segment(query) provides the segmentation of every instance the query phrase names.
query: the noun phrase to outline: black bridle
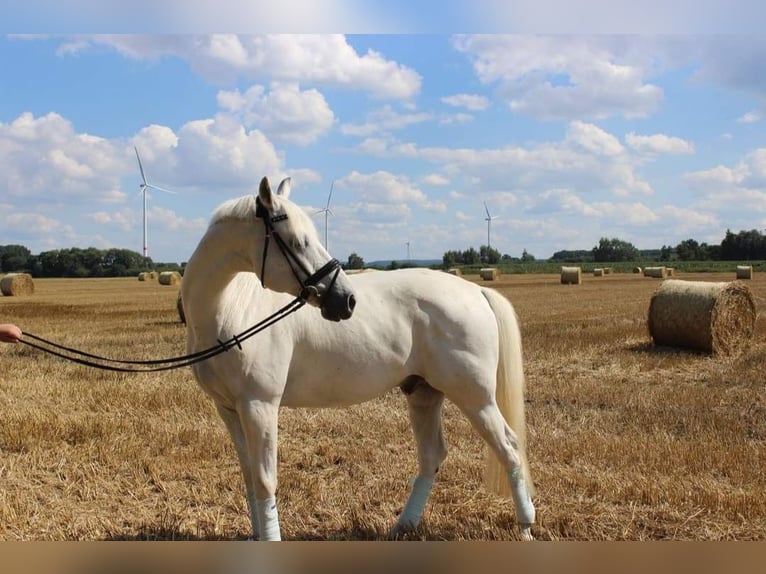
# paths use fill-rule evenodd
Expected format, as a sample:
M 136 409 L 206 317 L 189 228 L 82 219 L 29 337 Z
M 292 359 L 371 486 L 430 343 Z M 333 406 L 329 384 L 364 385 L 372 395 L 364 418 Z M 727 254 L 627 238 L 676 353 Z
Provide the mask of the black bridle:
M 286 260 L 294 276 L 301 287 L 298 298 L 307 302 L 312 295 L 321 301 L 324 295 L 318 291 L 317 285 L 323 278 L 333 273 L 330 283 L 325 290 L 325 294 L 331 290 L 335 283 L 341 269 L 341 263 L 334 258 L 312 273 L 294 253 L 275 228 L 274 223 L 289 219 L 286 214 L 271 216 L 269 212 L 261 202 L 259 197 L 256 197 L 256 217 L 261 218 L 265 226 L 265 232 L 260 279 L 261 283 L 265 288 L 265 269 L 270 241 L 272 236 Z
M 225 341 L 218 341 L 217 345 L 194 353 L 166 359 L 148 360 L 123 360 L 110 358 L 85 352 L 50 341 L 25 331 L 21 343 L 75 363 L 104 370 L 120 372 L 153 372 L 169 370 L 193 365 L 227 351 L 236 346 L 241 350 L 241 343 L 301 308 L 314 296 L 322 303 L 325 295 L 332 289 L 340 272 L 341 264 L 337 259 L 332 259 L 313 273 L 308 270 L 275 229 L 273 224 L 288 219 L 286 214 L 272 217 L 256 196 L 256 217 L 263 219 L 266 230 L 260 278 L 261 284 L 265 286 L 264 273 L 270 237 L 273 237 L 301 288 L 298 296 L 290 302 L 253 326 Z M 320 280 L 334 272 L 332 278 L 324 293 L 319 293 L 317 286 Z M 36 340 L 37 344 L 28 339 Z

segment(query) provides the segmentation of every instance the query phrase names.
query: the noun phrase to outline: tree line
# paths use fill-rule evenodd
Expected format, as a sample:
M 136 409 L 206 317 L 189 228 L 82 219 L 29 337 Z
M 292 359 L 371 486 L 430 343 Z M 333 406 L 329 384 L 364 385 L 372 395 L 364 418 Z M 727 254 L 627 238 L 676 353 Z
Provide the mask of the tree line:
M 113 248 L 104 250 L 91 247 L 85 249 L 73 248 L 44 251 L 34 256 L 23 244 L 0 245 L 0 273 L 27 272 L 36 277 L 112 277 L 133 276 L 142 271 L 183 270 L 184 263 L 156 263 L 137 252 L 126 249 Z M 741 231 L 734 233 L 727 229 L 721 244 L 713 245 L 687 238 L 674 246 L 663 245 L 660 249 L 639 250 L 632 243 L 616 238 L 602 237 L 591 250 L 561 250 L 553 254 L 550 260 L 560 262 L 613 262 L 646 260 L 657 261 L 704 261 L 708 260 L 741 261 L 766 260 L 766 236 L 758 230 Z M 453 250 L 443 253 L 443 267 L 463 265 L 491 264 L 535 261 L 535 257 L 525 250 L 518 259 L 483 244 L 478 250 L 472 247 L 462 251 Z M 364 260 L 353 252 L 344 267 L 348 269 L 363 268 Z M 406 265 L 398 262 L 393 268 Z
M 478 251 L 473 246 L 463 251 L 455 250 L 445 252 L 442 259 L 444 267 L 452 267 L 458 265 L 497 264 L 501 262 L 508 263 L 515 261 L 528 262 L 535 261 L 535 257 L 524 250 L 520 258 L 514 258 L 507 254 L 501 255 L 498 250 L 485 245 L 481 245 Z
M 183 266 L 176 263 L 156 263 L 136 252 L 126 249 L 113 248 L 104 250 L 93 248 L 71 248 L 46 251 L 33 255 L 27 247 L 20 245 L 0 245 L 0 272 L 6 273 L 17 272 L 27 272 L 36 277 L 117 277 L 134 276 L 143 271 L 177 270 L 182 272 Z
M 740 231 L 736 234 L 727 229 L 724 237 L 720 244 L 700 243 L 693 239 L 685 239 L 675 246 L 663 245 L 660 249 L 639 250 L 632 243 L 616 238 L 601 238 L 598 244 L 590 250 L 558 251 L 550 259 L 555 261 L 608 262 L 635 261 L 643 260 L 662 261 L 741 261 L 766 260 L 766 236 L 757 230 Z

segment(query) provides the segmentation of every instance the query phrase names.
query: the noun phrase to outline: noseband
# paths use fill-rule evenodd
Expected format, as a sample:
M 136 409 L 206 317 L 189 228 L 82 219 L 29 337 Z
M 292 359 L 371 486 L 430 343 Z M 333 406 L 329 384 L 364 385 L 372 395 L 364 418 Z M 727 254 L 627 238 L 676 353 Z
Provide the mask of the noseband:
M 301 288 L 298 298 L 307 302 L 312 295 L 321 301 L 326 293 L 330 291 L 334 285 L 341 269 L 341 264 L 338 260 L 333 258 L 313 273 L 308 269 L 289 247 L 274 227 L 274 223 L 288 219 L 286 214 L 271 217 L 268 211 L 261 202 L 260 198 L 256 196 L 256 217 L 262 218 L 266 230 L 264 244 L 260 277 L 261 283 L 265 288 L 265 267 L 270 239 L 273 237 Z M 324 293 L 319 293 L 317 286 L 320 281 L 332 273 L 332 278 Z

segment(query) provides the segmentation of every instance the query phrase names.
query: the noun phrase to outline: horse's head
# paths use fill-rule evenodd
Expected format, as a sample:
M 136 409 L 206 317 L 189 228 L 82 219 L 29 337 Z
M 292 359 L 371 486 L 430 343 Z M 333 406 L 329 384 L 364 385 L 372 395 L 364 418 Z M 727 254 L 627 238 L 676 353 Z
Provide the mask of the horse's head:
M 339 262 L 331 257 L 322 245 L 312 221 L 306 213 L 288 199 L 290 192 L 290 178 L 282 179 L 276 194 L 272 193 L 268 180 L 265 176 L 261 181 L 256 201 L 258 205 L 256 215 L 263 221 L 265 230 L 264 243 L 260 263 L 260 279 L 263 285 L 273 290 L 293 294 L 320 308 L 324 318 L 335 321 L 351 318 L 356 302 L 353 290 Z M 270 253 L 272 245 L 277 248 L 275 253 Z

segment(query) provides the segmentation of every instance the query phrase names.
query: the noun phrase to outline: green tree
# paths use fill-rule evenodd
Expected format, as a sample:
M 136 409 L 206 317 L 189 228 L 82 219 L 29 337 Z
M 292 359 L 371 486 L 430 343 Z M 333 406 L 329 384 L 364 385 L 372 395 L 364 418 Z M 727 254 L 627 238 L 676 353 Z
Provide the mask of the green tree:
M 485 245 L 481 245 L 479 251 L 479 255 L 480 261 L 489 264 L 496 264 L 500 262 L 501 258 L 501 253 L 496 249 Z
M 477 249 L 471 247 L 462 252 L 462 260 L 463 264 L 469 265 L 473 264 L 477 264 L 481 262 L 480 253 L 475 250 Z
M 522 254 L 521 257 L 521 262 L 533 262 L 536 260 L 534 256 L 534 255 L 528 253 L 526 249 L 524 249 Z
M 351 253 L 348 258 L 348 261 L 345 266 L 346 269 L 360 269 L 364 268 L 364 261 L 362 257 L 355 253 Z
M 28 269 L 29 260 L 31 253 L 29 249 L 21 245 L 5 245 L 0 247 L 0 271 L 5 273 L 17 271 L 24 271 Z
M 675 252 L 678 259 L 682 261 L 698 261 L 704 259 L 701 255 L 701 249 L 699 243 L 693 239 L 687 239 L 680 242 L 675 248 Z
M 630 243 L 616 238 L 609 239 L 602 237 L 599 242 L 599 244 L 592 249 L 594 261 L 599 262 L 608 262 L 631 261 L 638 259 L 639 255 L 638 249 Z

